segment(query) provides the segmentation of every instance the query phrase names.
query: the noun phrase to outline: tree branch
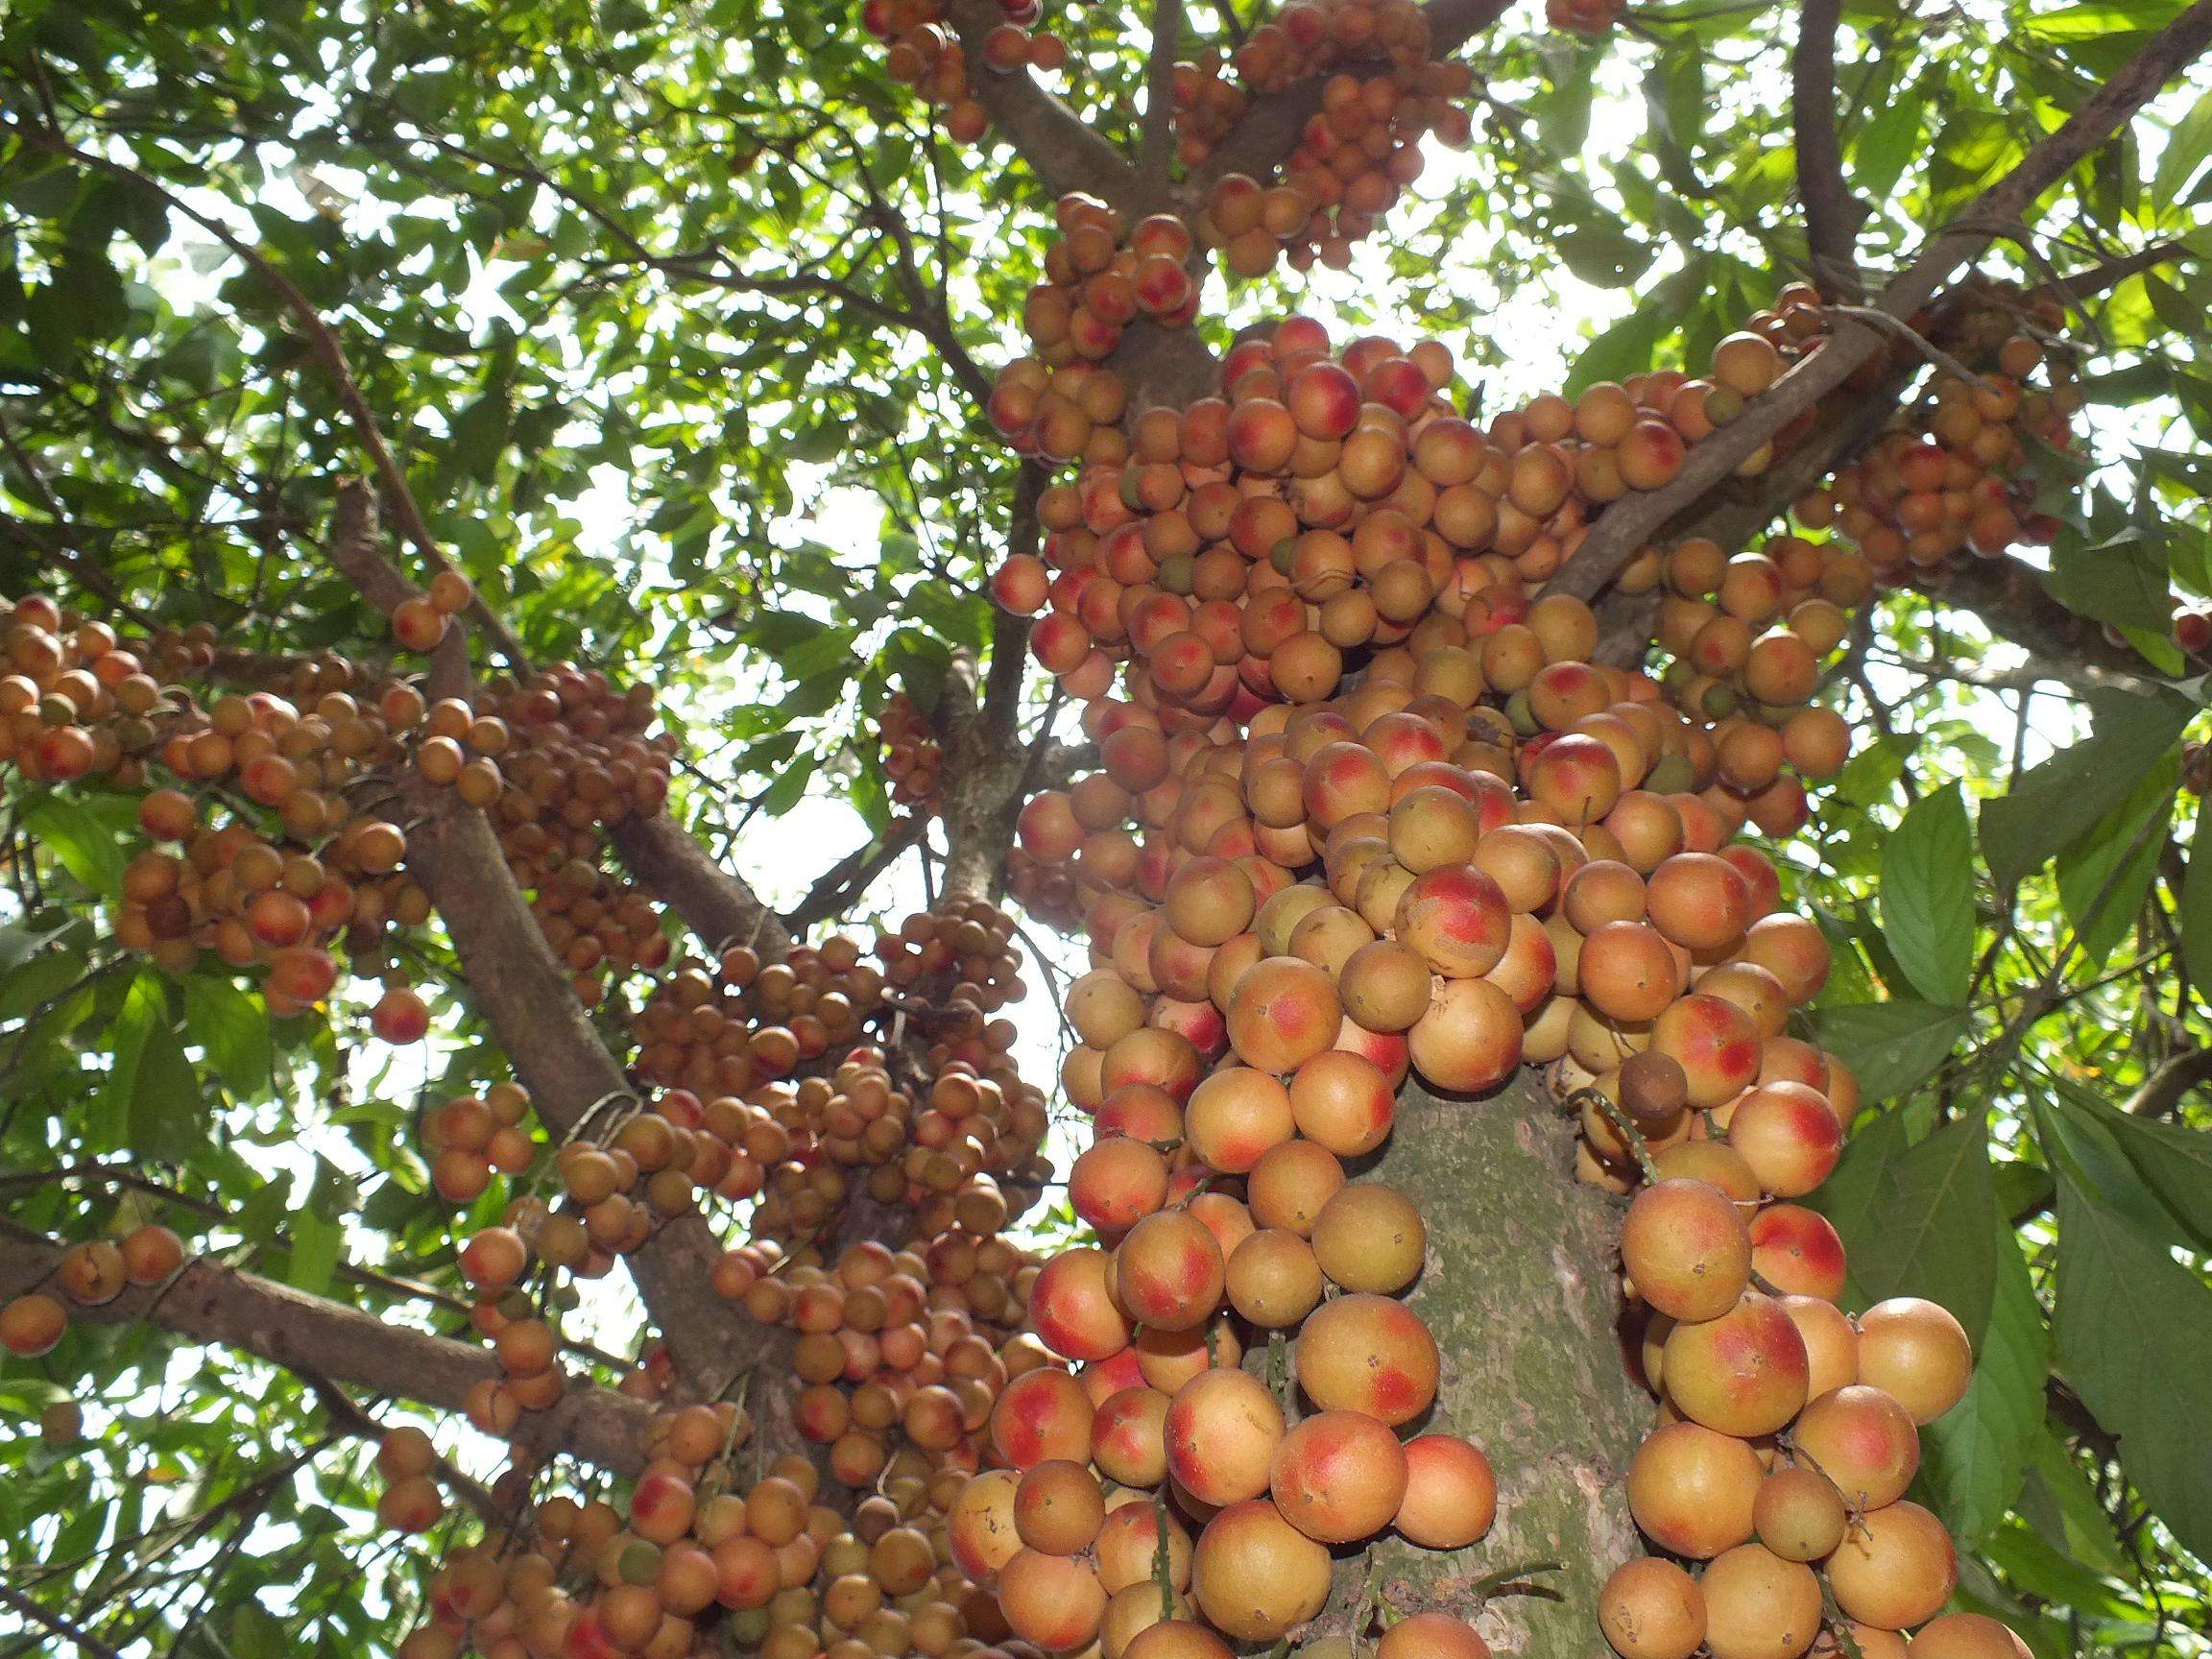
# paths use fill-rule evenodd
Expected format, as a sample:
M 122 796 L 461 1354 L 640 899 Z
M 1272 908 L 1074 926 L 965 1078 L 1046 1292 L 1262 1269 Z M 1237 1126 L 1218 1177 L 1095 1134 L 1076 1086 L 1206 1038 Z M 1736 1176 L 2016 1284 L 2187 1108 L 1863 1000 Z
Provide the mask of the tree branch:
M 80 1625 L 0 1582 L 0 1605 L 10 1608 L 39 1626 L 71 1643 L 83 1653 L 93 1659 L 124 1659 L 120 1651 Z
M 387 1426 L 353 1400 L 335 1382 L 318 1372 L 302 1369 L 300 1376 L 316 1397 L 334 1427 L 360 1439 L 380 1440 L 389 1431 Z M 433 1452 L 432 1462 L 439 1484 L 456 1495 L 490 1527 L 504 1527 L 511 1518 L 489 1490 L 444 1456 Z
M 812 884 L 804 898 L 782 919 L 793 933 L 802 933 L 820 922 L 837 917 L 890 866 L 923 837 L 929 820 L 918 810 L 888 825 L 882 835 L 839 860 Z
M 2034 146 L 2006 178 L 1984 192 L 1887 285 L 1875 303 L 1894 317 L 1909 318 L 1930 301 L 1955 271 L 1999 236 L 2024 234 L 2020 219 L 2046 189 L 2102 145 L 2212 39 L 2212 0 L 2198 0 L 2126 64 L 2059 129 Z M 1608 508 L 1548 589 L 1592 600 L 1669 520 L 1736 473 L 1743 463 L 1888 345 L 1882 330 L 1847 320 L 1767 391 L 1750 401 L 1739 419 L 1695 446 L 1681 473 L 1663 489 L 1625 496 Z
M 1805 213 L 1810 265 L 1815 281 L 1830 298 L 1856 298 L 1860 284 L 1854 250 L 1857 234 L 1867 210 L 1853 195 L 1845 180 L 1837 120 L 1836 38 L 1840 19 L 1841 0 L 1804 0 L 1792 60 L 1791 105 L 1799 197 Z
M 2130 646 L 2113 644 L 2099 624 L 2071 611 L 2050 595 L 2040 571 L 2010 555 L 1956 559 L 1912 580 L 1911 587 L 1941 603 L 1973 613 L 1993 634 L 2023 647 L 2054 667 L 2078 668 L 2088 682 L 2119 675 L 2144 682 L 2155 677 L 2151 667 Z
M 935 719 L 945 758 L 938 778 L 948 843 L 947 892 L 987 898 L 998 890 L 1021 805 L 1028 753 L 1020 739 L 1019 718 L 1029 622 L 1000 609 L 994 612 L 991 659 L 979 699 L 973 659 L 957 658 L 947 679 Z M 1034 551 L 1042 532 L 1037 508 L 1049 475 L 1041 466 L 1026 463 L 1019 475 L 1008 528 L 1008 553 Z
M 664 810 L 649 816 L 631 815 L 611 827 L 608 837 L 631 873 L 667 902 L 701 943 L 714 949 L 748 943 L 768 960 L 780 959 L 790 952 L 793 934 L 748 883 L 722 866 Z
M 2172 1055 L 2151 1073 L 2121 1109 L 2133 1116 L 2153 1118 L 2172 1118 L 2189 1093 L 2212 1080 L 2212 1048 L 2198 1048 Z
M 1102 137 L 1064 104 L 1039 84 L 1025 67 L 1002 75 L 985 67 L 984 40 L 992 29 L 1005 22 L 1005 10 L 994 0 L 951 0 L 950 15 L 971 65 L 970 84 L 974 97 L 987 110 L 995 127 L 1052 195 L 1084 190 L 1138 217 L 1143 211 L 1142 188 L 1136 170 Z
M 1175 147 L 1173 129 L 1173 84 L 1183 27 L 1183 0 L 1154 0 L 1142 143 L 1142 169 L 1144 190 L 1161 210 L 1167 204 Z
M 370 1313 L 200 1258 L 190 1261 L 165 1286 L 132 1287 L 100 1307 L 70 1304 L 71 1321 L 89 1324 L 148 1323 L 192 1340 L 233 1348 L 302 1375 L 349 1383 L 378 1396 L 461 1411 L 476 1382 L 503 1375 L 497 1359 L 485 1346 L 390 1324 Z M 528 1455 L 541 1457 L 564 1450 L 617 1472 L 634 1473 L 644 1463 L 644 1429 L 651 1407 L 611 1389 L 572 1381 L 560 1402 L 544 1412 L 525 1414 L 516 1441 Z M 0 1220 L 0 1299 L 20 1294 L 50 1278 L 64 1258 L 64 1247 L 51 1239 Z
M 2068 275 L 2045 286 L 2044 292 L 2069 305 L 2110 291 L 2131 276 L 2164 265 L 2197 257 L 2195 252 L 2185 243 L 2171 240 L 2158 242 L 2132 252 L 2116 256 Z

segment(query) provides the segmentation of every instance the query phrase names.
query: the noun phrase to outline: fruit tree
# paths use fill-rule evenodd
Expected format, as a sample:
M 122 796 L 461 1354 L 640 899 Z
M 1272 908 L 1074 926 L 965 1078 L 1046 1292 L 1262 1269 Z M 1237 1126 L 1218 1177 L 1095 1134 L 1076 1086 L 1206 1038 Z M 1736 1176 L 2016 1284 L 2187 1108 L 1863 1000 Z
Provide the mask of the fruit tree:
M 24 4 L 0 17 L 0 1654 L 565 1659 L 1797 1658 L 2212 1653 L 2212 857 L 2194 849 L 2212 646 L 2211 0 L 988 0 L 177 7 Z

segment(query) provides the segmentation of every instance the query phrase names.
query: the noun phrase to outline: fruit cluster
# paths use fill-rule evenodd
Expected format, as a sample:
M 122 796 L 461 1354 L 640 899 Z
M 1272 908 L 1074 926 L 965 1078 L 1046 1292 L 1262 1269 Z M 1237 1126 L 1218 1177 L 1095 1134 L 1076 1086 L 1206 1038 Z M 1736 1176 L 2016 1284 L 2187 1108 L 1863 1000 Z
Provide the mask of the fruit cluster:
M 1343 1162 L 1379 1148 L 1393 1123 L 1393 1079 L 1366 1056 L 1332 1045 L 1336 1025 L 1311 1016 L 1278 980 L 1308 966 L 1286 958 L 1249 967 L 1232 1060 L 1200 1078 L 1199 1055 L 1180 1034 L 1144 1024 L 1144 998 L 1111 970 L 1096 971 L 1070 992 L 1069 1015 L 1114 1058 L 1094 1114 L 1098 1137 L 1070 1171 L 1070 1198 L 1100 1241 L 1054 1256 L 1030 1289 L 1029 1317 L 1043 1342 L 1080 1373 L 1043 1368 L 1010 1382 L 992 1417 L 993 1445 L 1004 1468 L 981 1475 L 962 1495 L 952 1536 L 971 1574 L 993 1574 L 1012 1631 L 1042 1649 L 1069 1652 L 1096 1640 L 1108 1659 L 1137 1652 L 1142 1631 L 1164 1623 L 1176 1641 L 1193 1641 L 1191 1618 L 1237 1641 L 1275 1642 L 1317 1614 L 1331 1587 L 1332 1549 L 1391 1530 L 1428 1549 L 1461 1549 L 1484 1535 L 1495 1509 L 1495 1479 L 1479 1448 L 1451 1433 L 1398 1435 L 1434 1402 L 1441 1358 L 1426 1323 L 1396 1297 L 1423 1271 L 1428 1237 L 1417 1208 L 1384 1182 L 1348 1179 Z M 1269 1343 L 1266 1378 L 1240 1367 L 1249 1341 Z M 1315 1409 L 1292 1419 L 1297 1393 Z
M 729 1252 L 716 1269 L 715 1287 L 761 1324 L 786 1326 L 797 1333 L 792 1368 L 804 1387 L 792 1408 L 793 1422 L 805 1439 L 825 1447 L 828 1472 L 847 1489 L 868 1489 L 890 1463 L 895 1434 L 934 1472 L 973 1473 L 980 1464 L 982 1431 L 1008 1378 L 1046 1360 L 1033 1343 L 1016 1341 L 1035 1268 L 1016 1246 L 997 1235 L 1006 1218 L 1004 1206 L 971 1199 L 959 1215 L 923 1233 L 927 1244 L 897 1252 L 876 1239 L 855 1241 L 828 1263 L 813 1247 L 785 1258 L 771 1241 L 757 1240 Z
M 965 145 L 978 142 L 989 129 L 989 114 L 974 95 L 968 53 L 951 19 L 950 0 L 865 0 L 860 13 L 864 29 L 886 47 L 885 67 L 893 81 L 909 86 L 939 114 L 949 136 Z M 985 71 L 997 74 L 1057 69 L 1068 60 L 1067 44 L 1055 35 L 1032 31 L 1043 11 L 1039 0 L 999 0 L 1006 19 L 986 34 L 982 55 Z
M 1226 64 L 1217 53 L 1177 66 L 1173 83 L 1180 160 L 1196 170 L 1245 115 L 1254 98 L 1277 92 L 1309 76 L 1325 75 L 1319 110 L 1307 121 L 1285 163 L 1282 180 L 1270 183 L 1240 173 L 1224 174 L 1209 190 L 1200 228 L 1230 272 L 1244 278 L 1264 276 L 1282 256 L 1301 271 L 1317 260 L 1341 268 L 1350 251 L 1421 171 L 1420 139 L 1433 132 L 1447 144 L 1464 144 L 1471 130 L 1462 101 L 1474 83 L 1466 65 L 1433 60 L 1427 19 L 1410 0 L 1328 0 L 1292 5 L 1254 30 Z
M 704 964 L 685 958 L 656 983 L 631 1022 L 637 1049 L 635 1070 L 640 1080 L 665 1089 L 686 1089 L 703 1098 L 749 1095 L 757 1086 L 791 1076 L 802 1065 L 821 1059 L 834 1044 L 850 1044 L 882 1002 L 885 982 L 855 940 L 836 934 L 818 946 L 797 946 L 781 961 L 766 962 L 753 946 L 738 943 L 722 950 L 710 974 Z
M 400 1534 L 420 1534 L 429 1531 L 445 1514 L 445 1501 L 437 1479 L 437 1458 L 433 1442 L 425 1431 L 409 1424 L 387 1431 L 378 1440 L 374 1466 L 387 1484 L 377 1498 L 376 1514 L 379 1524 Z
M 554 1495 L 537 1501 L 514 1528 L 452 1552 L 430 1581 L 430 1618 L 400 1645 L 397 1659 L 455 1659 L 469 1650 L 504 1659 L 666 1659 L 744 1649 L 775 1659 L 914 1655 L 964 1659 L 1003 1630 L 989 1597 L 977 1593 L 951 1557 L 943 1515 L 961 1478 L 929 1471 L 917 1455 L 902 1451 L 885 1467 L 878 1490 L 847 1511 L 826 1502 L 814 1465 L 799 1455 L 780 1456 L 746 1479 L 736 1464 L 755 1429 L 745 1412 L 728 1403 L 664 1408 L 651 1423 L 648 1464 L 621 1503 Z
M 878 727 L 883 749 L 882 766 L 893 805 L 933 816 L 941 810 L 937 796 L 938 778 L 943 762 L 943 750 L 929 722 L 911 697 L 902 691 L 892 694 L 879 713 Z
M 667 795 L 670 744 L 642 735 L 653 717 L 649 689 L 616 690 L 602 675 L 561 663 L 522 681 L 493 676 L 471 702 L 427 702 L 411 683 L 332 653 L 277 661 L 217 652 L 205 629 L 128 639 L 34 595 L 12 603 L 2 623 L 9 674 L 0 681 L 0 753 L 34 782 L 98 781 L 141 792 L 137 819 L 150 843 L 127 863 L 112 926 L 119 943 L 181 974 L 209 951 L 231 969 L 261 969 L 272 1010 L 292 1016 L 325 1000 L 338 984 L 342 951 L 355 974 L 384 982 L 370 1026 L 386 1043 L 412 1043 L 426 1034 L 429 1010 L 382 950 L 388 931 L 421 926 L 431 913 L 428 896 L 407 869 L 407 838 L 391 808 L 412 776 L 486 811 L 548 941 L 571 971 L 579 998 L 595 1002 L 611 974 L 660 966 L 668 948 L 653 904 L 601 866 L 601 831 L 629 815 L 659 812 Z M 433 648 L 470 595 L 456 576 L 396 610 L 392 625 L 402 643 Z
M 1009 1382 L 1053 1360 L 1022 1329 L 1037 1267 L 1003 1235 L 1017 1192 L 1043 1181 L 1044 1099 L 1011 1067 L 1012 1028 L 990 1014 L 1021 993 L 1008 916 L 983 902 L 954 900 L 880 935 L 871 964 L 856 942 L 840 936 L 768 963 L 744 944 L 725 950 L 714 972 L 680 964 L 638 1014 L 639 1077 L 664 1085 L 653 1101 L 611 1100 L 554 1154 L 557 1197 L 520 1196 L 460 1248 L 460 1271 L 477 1296 L 470 1317 L 503 1366 L 472 1393 L 467 1414 L 481 1431 L 507 1437 L 561 1393 L 560 1337 L 526 1289 L 537 1267 L 589 1277 L 643 1242 L 659 1220 L 715 1199 L 751 1206 L 748 1239 L 714 1264 L 711 1286 L 753 1323 L 787 1332 L 797 1387 L 787 1418 L 838 1486 L 873 1497 L 824 1503 L 815 1462 L 786 1456 L 741 1492 L 733 1461 L 754 1426 L 737 1407 L 684 1402 L 664 1353 L 654 1350 L 622 1387 L 658 1403 L 648 1466 L 622 1507 L 548 1499 L 513 1541 L 491 1540 L 449 1558 L 433 1587 L 431 1620 L 410 1639 L 407 1659 L 477 1651 L 539 1656 L 686 1655 L 725 1642 L 802 1659 L 815 1652 L 962 1655 L 1006 1634 L 993 1599 L 976 1591 L 952 1556 L 945 1515 L 988 1453 L 993 1409 Z M 440 1106 L 423 1124 L 442 1186 L 479 1179 L 528 1104 L 521 1091 L 505 1085 Z M 684 1084 L 714 1083 L 704 1102 Z
M 1070 1200 L 1101 1239 L 1049 1262 L 1030 1295 L 1034 1325 L 1053 1351 L 1096 1370 L 1132 1351 L 1146 1396 L 1116 1407 L 1044 1372 L 1003 1396 L 1005 1477 L 983 1476 L 964 1503 L 996 1516 L 994 1571 L 1010 1625 L 1041 1647 L 1102 1636 L 1109 1659 L 1136 1634 L 1109 1613 L 1271 1641 L 1314 1616 L 1329 1586 L 1327 1545 L 1371 1537 L 1396 1511 L 1341 1475 L 1330 1495 L 1371 1505 L 1304 1531 L 1297 1436 L 1350 1412 L 1369 1475 L 1397 1468 L 1385 1379 L 1426 1407 L 1438 1360 L 1396 1293 L 1422 1272 L 1422 1219 L 1397 1191 L 1343 1168 L 1387 1137 L 1401 1081 L 1475 1096 L 1537 1064 L 1580 1118 L 1580 1177 L 1635 1199 L 1623 1247 L 1662 1422 L 1630 1478 L 1632 1508 L 1667 1559 L 1631 1563 L 1605 1591 L 1605 1630 L 1624 1659 L 1794 1655 L 1825 1636 L 1824 1582 L 1839 1627 L 1875 1651 L 1938 1612 L 1951 1588 L 1950 1541 L 1904 1494 L 1923 1422 L 1955 1404 L 1972 1364 L 1957 1322 L 1930 1304 L 1885 1305 L 1856 1326 L 1842 1314 L 1843 1251 L 1831 1225 L 1802 1200 L 1832 1169 L 1860 1100 L 1844 1064 L 1787 1031 L 1828 976 L 1829 945 L 1741 830 L 1787 835 L 1806 818 L 1803 780 L 1833 776 L 1849 749 L 1841 719 L 1811 701 L 1878 564 L 1841 540 L 1781 535 L 1742 555 L 1695 538 L 1643 551 L 1619 586 L 1651 594 L 1659 675 L 1602 663 L 1599 618 L 1578 600 L 1540 592 L 1609 501 L 1671 480 L 1689 452 L 1825 337 L 1818 296 L 1799 287 L 1718 347 L 1707 378 L 1659 373 L 1507 410 L 1480 431 L 1455 411 L 1442 349 L 1361 339 L 1334 357 L 1317 325 L 1297 318 L 1230 354 L 1220 397 L 1134 417 L 1125 463 L 1093 463 L 1040 502 L 1048 543 L 997 573 L 999 602 L 1038 618 L 1032 649 L 1081 705 L 1102 770 L 1024 806 L 1016 881 L 1085 928 L 1094 968 L 1070 987 L 1065 1011 L 1078 1037 L 1062 1080 L 1100 1135 L 1070 1174 Z M 1112 1572 L 1099 1482 L 1160 1487 L 1199 1525 L 1187 1608 Z M 1315 1414 L 1295 1425 L 1239 1357 L 1259 1332 L 1294 1335 L 1292 1373 Z M 1850 1464 L 1879 1418 L 1891 1468 L 1876 1480 Z M 1820 417 L 1813 411 L 1747 464 L 1763 471 Z M 1724 1464 L 1750 1483 L 1721 1505 L 1706 1473 Z
M 1455 148 L 1468 139 L 1471 122 L 1460 101 L 1472 86 L 1472 72 L 1462 63 L 1420 61 L 1381 74 L 1330 76 L 1323 85 L 1321 109 L 1310 118 L 1285 162 L 1283 180 L 1272 186 L 1240 172 L 1224 175 L 1210 189 L 1199 224 L 1229 273 L 1250 280 L 1266 275 L 1281 257 L 1294 270 L 1308 270 L 1317 261 L 1335 270 L 1349 266 L 1352 246 L 1364 239 L 1424 168 L 1420 141 L 1431 132 Z
M 162 1286 L 185 1264 L 184 1251 L 175 1232 L 152 1223 L 139 1225 L 118 1239 L 95 1239 L 73 1245 L 64 1253 L 46 1285 L 33 1286 L 0 1305 L 0 1345 L 19 1358 L 35 1358 L 51 1352 L 66 1332 L 70 1306 L 96 1307 L 110 1303 L 129 1286 Z
M 2035 510 L 2032 445 L 2064 449 L 2071 442 L 2070 419 L 2083 399 L 2069 359 L 2050 355 L 2042 340 L 2063 325 L 2063 311 L 2055 303 L 1986 283 L 1974 288 L 1929 332 L 1973 378 L 1938 367 L 1925 397 L 1902 410 L 1890 429 L 1868 451 L 1797 504 L 1798 522 L 1850 539 L 1881 577 L 1894 580 L 1932 569 L 1962 552 L 1991 557 L 2025 540 L 2049 541 L 2056 521 Z

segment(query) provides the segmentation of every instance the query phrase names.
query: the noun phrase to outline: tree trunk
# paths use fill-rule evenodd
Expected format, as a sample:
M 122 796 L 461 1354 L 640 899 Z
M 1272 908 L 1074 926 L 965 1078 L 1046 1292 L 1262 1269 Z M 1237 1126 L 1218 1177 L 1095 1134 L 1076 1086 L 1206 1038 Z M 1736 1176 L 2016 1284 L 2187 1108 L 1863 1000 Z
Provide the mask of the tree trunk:
M 1497 1095 L 1476 1101 L 1436 1097 L 1412 1079 L 1401 1091 L 1396 1130 L 1371 1174 L 1401 1189 L 1418 1204 L 1429 1228 L 1428 1265 L 1407 1301 L 1428 1321 L 1443 1354 L 1439 1401 L 1420 1429 L 1460 1432 L 1484 1449 L 1499 1479 L 1499 1520 L 1487 1538 L 1459 1553 L 1431 1553 L 1392 1540 L 1377 1546 L 1377 1584 L 1383 1603 L 1404 1613 L 1437 1607 L 1470 1616 L 1497 1652 L 1533 1659 L 1585 1659 L 1603 1648 L 1596 1622 L 1596 1593 L 1613 1569 L 1638 1551 L 1622 1479 L 1653 1408 L 1623 1366 L 1619 1336 L 1618 1202 L 1574 1179 L 1574 1132 L 1535 1072 L 1526 1070 Z M 1524 1571 L 1550 1562 L 1559 1571 Z

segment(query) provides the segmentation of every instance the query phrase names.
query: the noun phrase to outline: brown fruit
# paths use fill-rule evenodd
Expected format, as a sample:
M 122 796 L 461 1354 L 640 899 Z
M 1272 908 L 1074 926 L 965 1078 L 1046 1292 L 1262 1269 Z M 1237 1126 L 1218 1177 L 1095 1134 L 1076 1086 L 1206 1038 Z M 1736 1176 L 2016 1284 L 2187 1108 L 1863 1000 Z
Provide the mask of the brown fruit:
M 1654 1556 L 1631 1560 L 1616 1570 L 1599 1594 L 1599 1626 L 1620 1659 L 1690 1659 L 1704 1640 L 1706 1623 L 1703 1598 L 1695 1581 L 1680 1566 Z

